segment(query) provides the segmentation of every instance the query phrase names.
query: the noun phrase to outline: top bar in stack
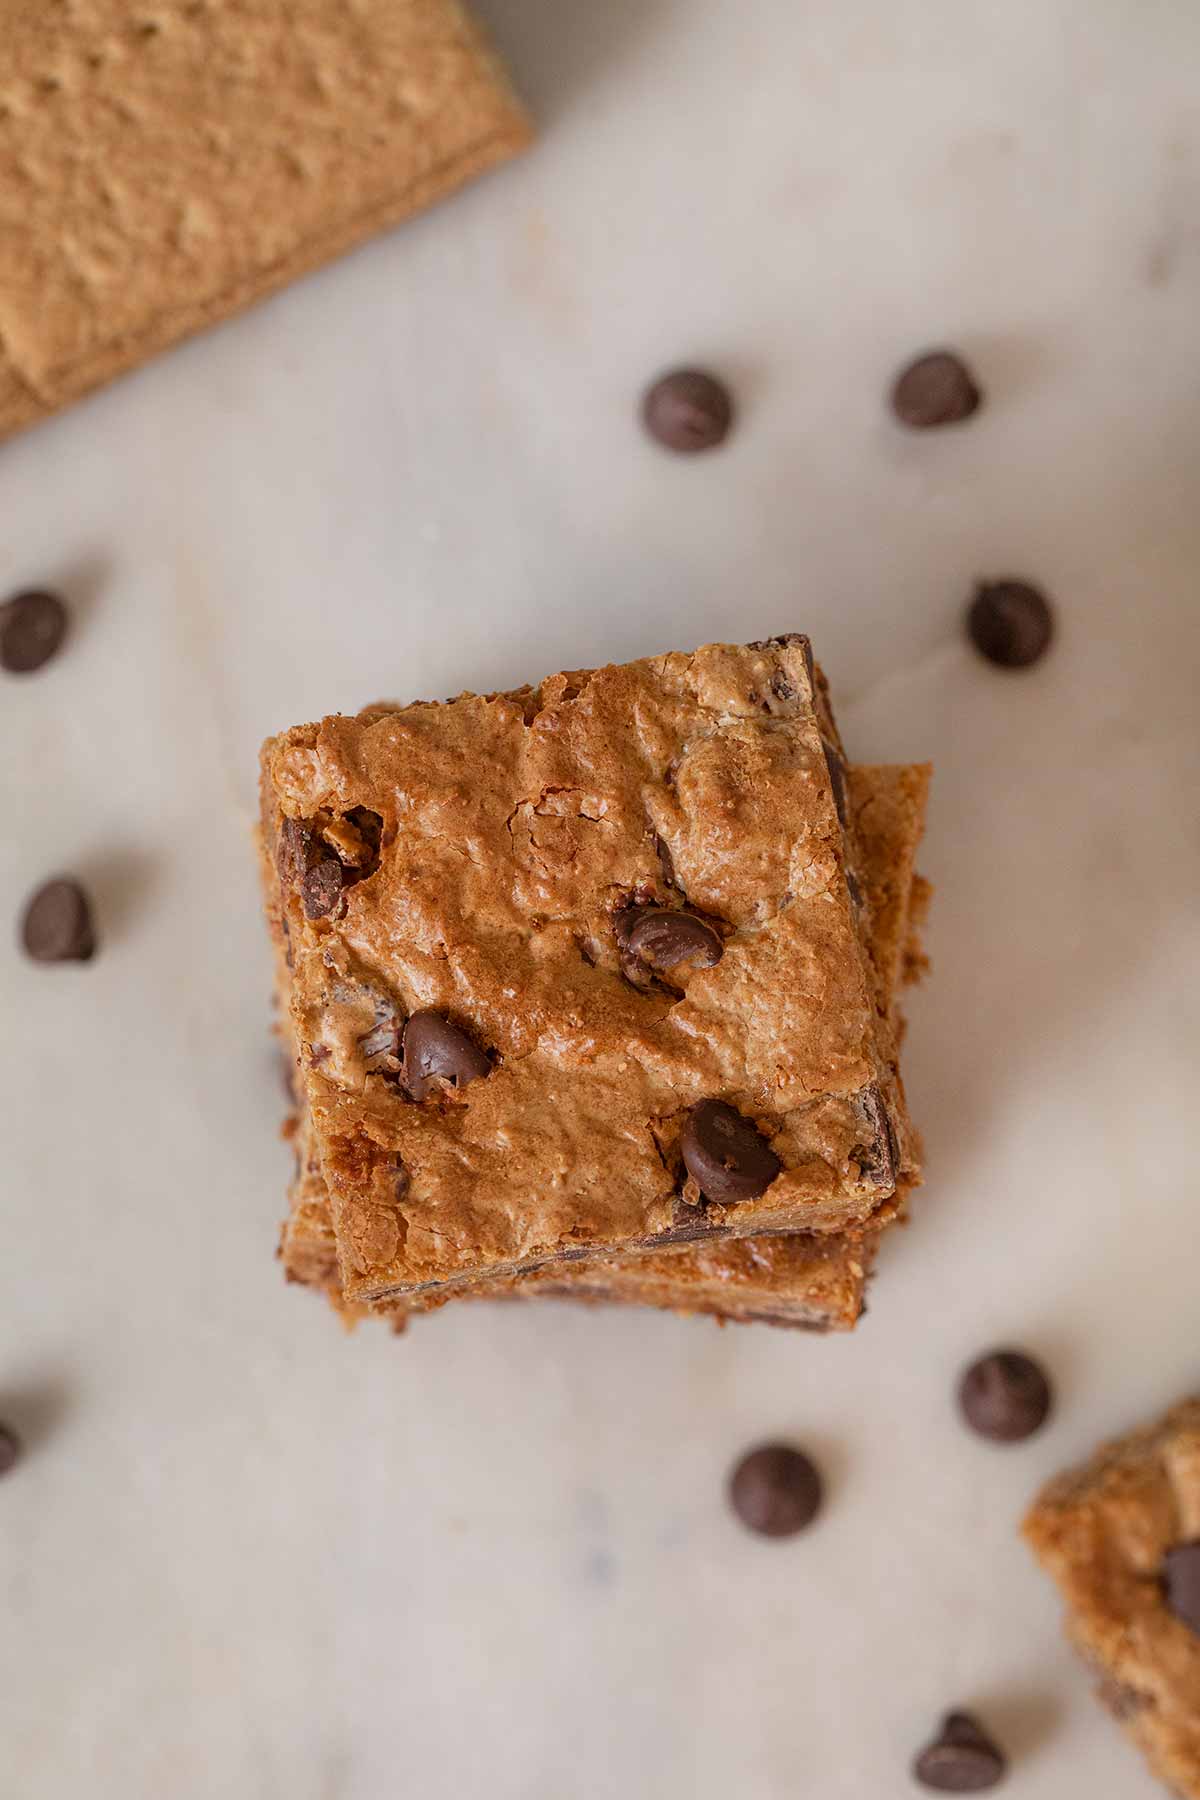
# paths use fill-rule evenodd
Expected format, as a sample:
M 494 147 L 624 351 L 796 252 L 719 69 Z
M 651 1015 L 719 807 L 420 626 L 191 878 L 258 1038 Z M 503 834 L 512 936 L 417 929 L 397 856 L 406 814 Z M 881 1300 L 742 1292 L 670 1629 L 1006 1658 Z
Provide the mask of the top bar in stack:
M 289 1006 L 315 1146 L 327 1186 L 347 1301 L 459 1289 L 548 1266 L 762 1232 L 840 1230 L 863 1224 L 891 1203 L 912 1143 L 891 1047 L 877 1015 L 842 752 L 806 639 L 795 634 L 742 647 L 723 645 L 551 678 L 535 689 L 333 717 L 270 739 L 263 751 L 263 821 L 290 958 Z

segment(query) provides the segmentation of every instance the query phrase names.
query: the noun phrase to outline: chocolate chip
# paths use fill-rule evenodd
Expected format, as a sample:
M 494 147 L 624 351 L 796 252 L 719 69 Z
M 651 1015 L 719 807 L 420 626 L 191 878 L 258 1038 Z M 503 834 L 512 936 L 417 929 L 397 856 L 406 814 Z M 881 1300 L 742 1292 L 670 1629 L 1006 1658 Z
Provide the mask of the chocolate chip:
M 336 905 L 342 893 L 343 881 L 343 871 L 341 863 L 335 858 L 323 858 L 305 873 L 301 882 L 301 895 L 305 917 L 311 921 L 327 916 Z
M 1096 1691 L 1098 1699 L 1110 1714 L 1120 1722 L 1125 1722 L 1137 1716 L 1152 1704 L 1151 1697 L 1108 1675 L 1103 1675 L 1099 1680 Z
M 485 1054 L 466 1033 L 433 1010 L 423 1010 L 412 1015 L 405 1025 L 402 1042 L 403 1079 L 413 1099 L 418 1102 L 423 1101 L 438 1079 L 446 1080 L 459 1089 L 474 1080 L 489 1075 L 492 1066 Z
M 896 379 L 892 392 L 892 405 L 897 418 L 911 429 L 925 429 L 957 423 L 969 418 L 979 407 L 983 396 L 969 369 L 957 355 L 947 351 L 936 351 L 922 355 L 906 367 Z
M 1007 668 L 1025 668 L 1037 662 L 1050 646 L 1054 629 L 1053 616 L 1048 602 L 1039 590 L 1019 580 L 1004 579 L 979 585 L 967 613 L 967 626 L 972 642 L 984 657 L 996 665 Z
M 1007 1766 L 1004 1754 L 973 1717 L 966 1713 L 952 1712 L 945 1716 L 939 1736 L 918 1753 L 913 1765 L 913 1775 L 921 1785 L 938 1792 L 963 1793 L 985 1791 L 997 1785 L 1004 1775 Z
M 1173 1547 L 1165 1556 L 1163 1577 L 1166 1602 L 1172 1613 L 1195 1633 L 1200 1635 L 1200 1539 Z
M 978 1359 L 966 1369 L 959 1383 L 958 1400 L 963 1417 L 975 1432 L 997 1442 L 1014 1442 L 1026 1440 L 1042 1426 L 1051 1410 L 1052 1392 L 1046 1373 L 1027 1354 L 1012 1350 L 997 1350 Z
M 681 453 L 694 453 L 716 447 L 726 438 L 732 422 L 733 410 L 730 394 L 717 379 L 706 372 L 692 369 L 680 369 L 664 375 L 648 389 L 643 400 L 642 417 L 649 434 L 665 447 Z
M 300 882 L 307 868 L 312 840 L 312 830 L 300 819 L 284 818 L 279 829 L 276 850 L 276 866 L 281 879 Z
M 21 1446 L 19 1437 L 8 1427 L 0 1423 L 0 1478 L 10 1471 L 21 1457 Z
M 683 962 L 690 961 L 702 967 L 712 967 L 722 958 L 724 947 L 721 937 L 710 924 L 690 912 L 654 907 L 638 909 L 622 931 L 623 948 L 629 956 L 656 970 L 668 970 Z
M 11 673 L 27 673 L 37 671 L 59 651 L 67 630 L 68 614 L 63 601 L 51 592 L 28 591 L 17 594 L 0 606 L 0 667 Z
M 862 1176 L 876 1186 L 890 1193 L 894 1190 L 900 1163 L 900 1152 L 893 1125 L 881 1089 L 872 1083 L 858 1094 L 856 1104 L 872 1134 L 870 1142 L 856 1144 L 849 1154 L 858 1165 Z
M 836 747 L 823 737 L 822 745 L 837 814 L 840 823 L 845 827 L 847 820 L 847 791 L 844 764 Z
M 27 904 L 21 924 L 21 939 L 26 953 L 35 961 L 45 963 L 89 960 L 94 953 L 96 944 L 89 900 L 81 885 L 68 878 L 57 878 L 46 883 L 35 892 Z
M 688 1172 L 709 1201 L 719 1204 L 732 1204 L 760 1196 L 780 1172 L 781 1162 L 751 1121 L 725 1102 L 707 1099 L 692 1107 L 682 1131 L 680 1149 Z
M 729 1484 L 730 1501 L 738 1517 L 749 1529 L 768 1537 L 789 1537 L 809 1526 L 821 1508 L 822 1484 L 818 1470 L 807 1456 L 791 1447 L 775 1444 L 761 1447 L 745 1455 L 734 1469 Z

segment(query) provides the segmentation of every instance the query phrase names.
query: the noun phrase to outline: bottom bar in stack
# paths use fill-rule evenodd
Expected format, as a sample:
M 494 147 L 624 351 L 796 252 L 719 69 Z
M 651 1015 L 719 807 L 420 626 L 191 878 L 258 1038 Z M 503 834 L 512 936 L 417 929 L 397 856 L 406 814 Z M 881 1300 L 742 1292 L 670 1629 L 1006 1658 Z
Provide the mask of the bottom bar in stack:
M 894 1206 L 864 1228 L 827 1234 L 772 1234 L 702 1246 L 687 1246 L 635 1258 L 615 1258 L 577 1268 L 557 1266 L 455 1296 L 432 1293 L 371 1308 L 347 1304 L 343 1297 L 327 1191 L 302 1104 L 287 1126 L 298 1156 L 279 1252 L 289 1281 L 321 1289 L 349 1325 L 372 1313 L 386 1316 L 399 1331 L 412 1313 L 435 1310 L 453 1297 L 504 1299 L 567 1298 L 594 1303 L 638 1304 L 685 1313 L 703 1313 L 729 1322 L 753 1322 L 823 1331 L 852 1329 L 864 1311 L 865 1291 L 882 1231 L 903 1215 L 907 1194 L 917 1182 L 903 1170 Z M 898 1043 L 903 1027 L 895 1001 L 899 988 L 918 979 L 927 965 L 919 939 L 930 890 L 913 866 L 923 831 L 930 775 L 927 766 L 859 766 L 849 770 L 849 795 L 863 852 L 866 895 L 871 921 L 870 944 L 883 1034 Z

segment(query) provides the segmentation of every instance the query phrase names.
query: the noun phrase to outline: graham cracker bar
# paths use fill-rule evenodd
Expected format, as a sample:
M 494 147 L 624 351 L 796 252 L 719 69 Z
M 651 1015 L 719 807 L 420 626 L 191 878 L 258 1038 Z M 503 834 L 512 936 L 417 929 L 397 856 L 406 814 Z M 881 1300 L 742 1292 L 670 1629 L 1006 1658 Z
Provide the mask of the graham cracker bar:
M 537 689 L 330 718 L 271 739 L 263 750 L 263 823 L 291 959 L 289 1000 L 305 1093 L 331 1206 L 346 1299 L 371 1301 L 706 1238 L 860 1226 L 894 1199 L 910 1136 L 902 1092 L 882 1037 L 859 919 L 864 905 L 841 759 L 818 719 L 818 685 L 806 640 L 797 635 L 747 646 L 722 645 L 550 678 Z
M 455 0 L 168 0 L 133 9 L 122 0 L 0 1 L 0 436 L 40 418 L 187 335 L 226 317 L 405 217 L 524 146 L 529 124 L 476 26 Z
M 882 1226 L 826 1237 L 776 1235 L 686 1248 L 589 1267 L 551 1268 L 493 1289 L 469 1289 L 480 1297 L 560 1297 L 643 1304 L 676 1311 L 707 1313 L 725 1321 L 758 1322 L 822 1330 L 850 1330 L 861 1315 L 866 1287 Z M 930 770 L 924 766 L 851 768 L 847 772 L 850 804 L 863 845 L 863 880 L 871 906 L 870 954 L 877 973 L 881 1008 L 895 1017 L 894 998 L 899 982 L 912 978 L 916 943 L 908 896 L 927 888 L 912 866 L 923 829 Z M 295 1124 L 297 1171 L 279 1249 L 288 1279 L 323 1288 L 337 1310 L 351 1323 L 368 1309 L 350 1307 L 343 1299 L 325 1187 L 303 1107 Z M 407 1309 L 403 1301 L 380 1309 L 401 1322 Z M 425 1297 L 416 1297 L 412 1310 L 422 1310 Z
M 1099 1696 L 1144 1755 L 1155 1774 L 1176 1794 L 1200 1800 L 1200 1397 L 1175 1406 L 1161 1421 L 1101 1447 L 1086 1464 L 1059 1476 L 1044 1489 L 1024 1523 L 1024 1536 L 1064 1597 L 1068 1635 L 1099 1680 Z

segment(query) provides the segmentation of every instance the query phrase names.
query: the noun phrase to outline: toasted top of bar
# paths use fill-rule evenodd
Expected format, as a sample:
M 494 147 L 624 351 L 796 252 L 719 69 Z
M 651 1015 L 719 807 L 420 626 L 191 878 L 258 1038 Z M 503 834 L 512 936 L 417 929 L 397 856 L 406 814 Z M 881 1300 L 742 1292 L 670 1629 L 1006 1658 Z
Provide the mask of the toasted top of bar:
M 1068 1629 L 1077 1646 L 1105 1677 L 1105 1694 L 1133 1736 L 1141 1741 L 1161 1774 L 1185 1794 L 1200 1794 L 1200 1634 L 1172 1612 L 1165 1597 L 1164 1574 L 1170 1551 L 1200 1539 L 1200 1397 L 1182 1402 L 1157 1423 L 1101 1448 L 1089 1462 L 1056 1478 L 1043 1491 L 1024 1523 L 1025 1537 L 1061 1589 L 1068 1607 Z
M 236 0 L 206 0 L 131 9 L 126 0 L 72 0 L 71 5 L 0 0 L 0 431 L 30 415 L 29 390 L 43 411 L 335 254 L 524 144 L 529 128 L 501 73 L 458 0 Z
M 536 690 L 340 716 L 284 733 L 263 748 L 264 828 L 278 865 L 292 961 L 291 1008 L 350 1298 L 376 1298 L 438 1282 L 512 1272 L 565 1253 L 586 1256 L 703 1236 L 785 1228 L 834 1229 L 864 1220 L 895 1190 L 898 1120 L 886 1116 L 871 974 L 848 888 L 843 766 L 817 716 L 822 700 L 805 639 L 793 637 L 745 647 L 723 645 L 551 678 Z M 715 1097 L 754 1121 L 783 1165 L 763 1194 L 732 1204 L 679 1205 L 679 1139 L 691 1106 Z M 452 1020 L 491 1061 L 487 1074 L 459 1088 L 445 1081 L 416 1105 L 399 1082 L 398 1028 L 424 1008 Z M 656 972 L 630 963 L 624 932 L 639 908 L 692 912 L 719 936 L 719 961 L 690 960 Z
M 610 1298 L 679 1309 L 712 1311 L 724 1318 L 762 1319 L 849 1330 L 861 1315 L 865 1285 L 881 1229 L 873 1223 L 862 1230 L 832 1234 L 781 1234 L 692 1245 L 631 1258 L 606 1259 L 597 1265 L 552 1265 L 527 1277 L 471 1291 L 532 1297 L 540 1293 L 606 1293 Z M 925 962 L 911 917 L 911 898 L 920 883 L 912 868 L 923 830 L 930 769 L 923 767 L 850 767 L 847 772 L 850 810 L 860 825 L 863 884 L 872 902 L 869 948 L 879 981 L 879 1004 L 892 1013 L 897 984 L 914 978 Z M 302 1096 L 294 1126 L 298 1164 L 279 1250 L 289 1279 L 325 1288 L 339 1311 L 345 1312 L 327 1192 L 309 1127 L 307 1107 Z M 277 948 L 278 892 L 268 873 L 268 900 Z M 392 1302 L 391 1306 L 423 1305 L 437 1289 L 410 1302 Z M 280 989 L 286 987 L 286 969 L 279 958 Z M 291 1041 L 290 1018 L 282 1026 Z

